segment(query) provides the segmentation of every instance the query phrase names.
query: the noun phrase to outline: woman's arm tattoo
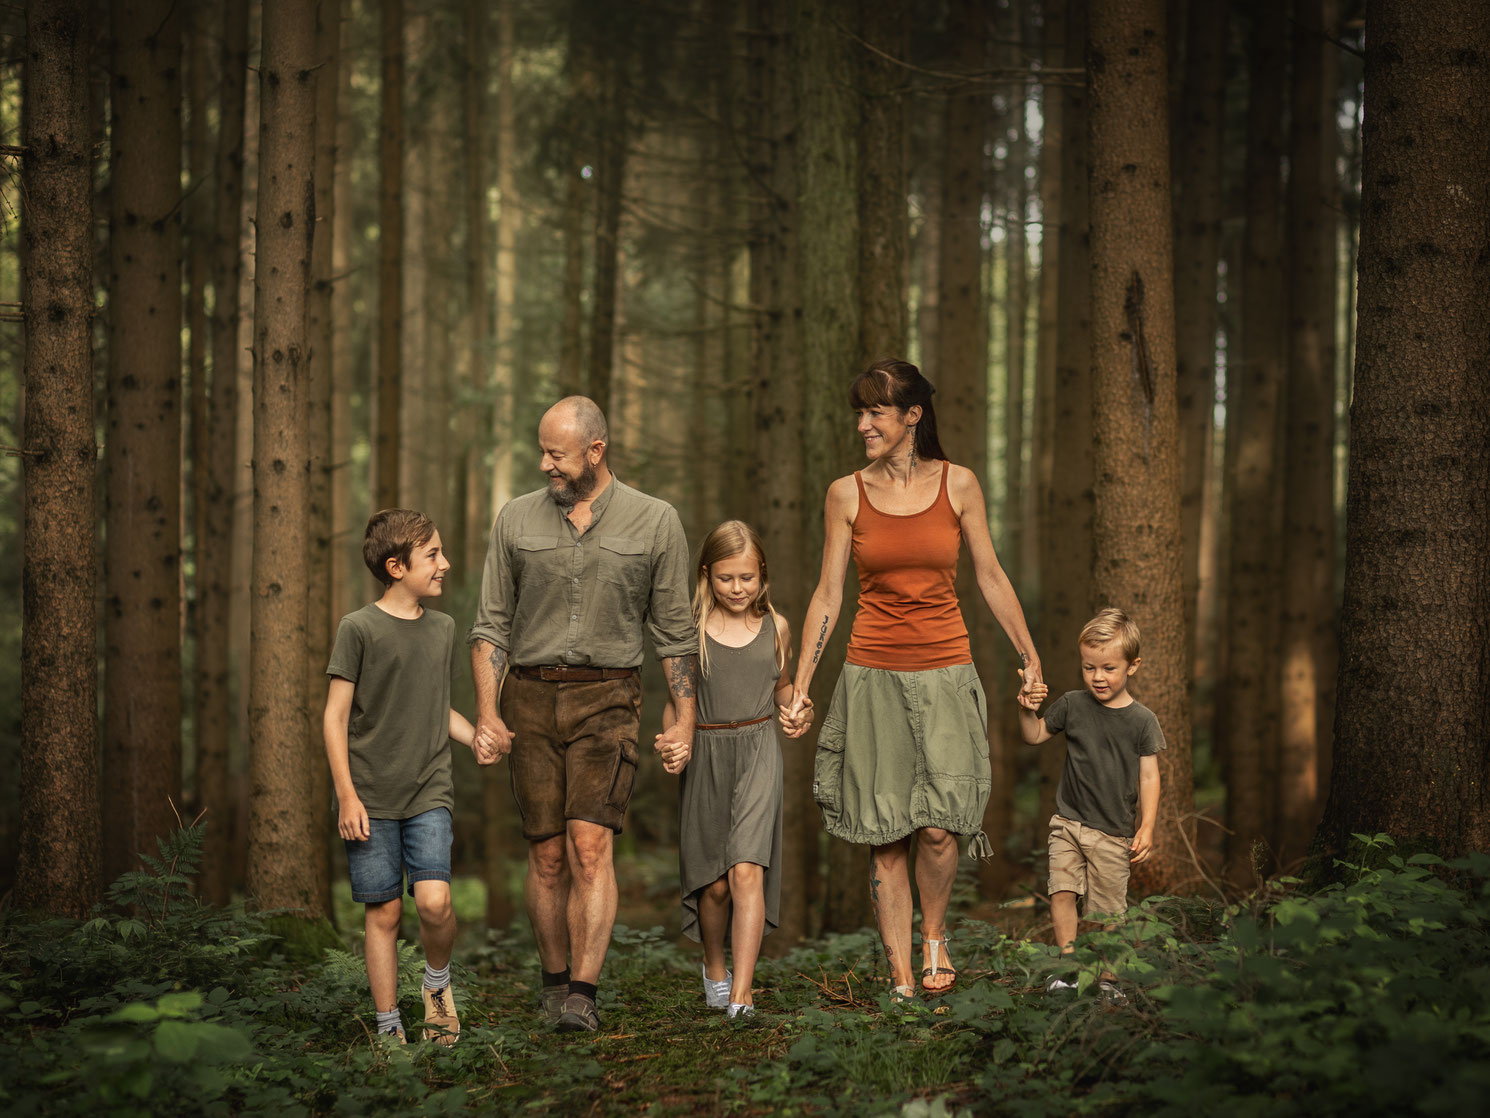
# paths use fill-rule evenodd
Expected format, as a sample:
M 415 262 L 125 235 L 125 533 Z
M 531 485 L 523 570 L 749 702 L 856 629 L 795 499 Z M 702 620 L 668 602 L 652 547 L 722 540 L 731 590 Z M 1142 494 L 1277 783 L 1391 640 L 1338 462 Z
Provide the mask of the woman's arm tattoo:
M 819 635 L 817 639 L 812 658 L 812 663 L 816 665 L 822 652 L 825 641 L 828 624 L 828 615 L 825 614 L 820 627 Z

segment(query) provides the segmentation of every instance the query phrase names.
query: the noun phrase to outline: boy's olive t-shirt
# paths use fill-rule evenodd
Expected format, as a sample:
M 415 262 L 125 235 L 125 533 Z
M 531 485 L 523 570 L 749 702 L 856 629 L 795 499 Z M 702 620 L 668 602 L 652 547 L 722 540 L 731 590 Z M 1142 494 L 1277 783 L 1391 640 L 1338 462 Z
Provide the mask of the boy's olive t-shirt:
M 1052 733 L 1064 732 L 1067 739 L 1066 758 L 1055 804 L 1059 814 L 1116 837 L 1130 838 L 1135 835 L 1140 757 L 1159 753 L 1167 745 L 1155 714 L 1137 701 L 1120 708 L 1109 708 L 1084 689 L 1067 692 L 1050 705 L 1044 714 L 1045 727 Z
M 452 766 L 449 745 L 450 671 L 456 624 L 449 615 L 427 609 L 416 619 L 397 618 L 372 603 L 341 619 L 326 673 L 355 683 L 348 733 L 351 780 L 370 818 L 406 819 L 441 806 L 453 810 Z

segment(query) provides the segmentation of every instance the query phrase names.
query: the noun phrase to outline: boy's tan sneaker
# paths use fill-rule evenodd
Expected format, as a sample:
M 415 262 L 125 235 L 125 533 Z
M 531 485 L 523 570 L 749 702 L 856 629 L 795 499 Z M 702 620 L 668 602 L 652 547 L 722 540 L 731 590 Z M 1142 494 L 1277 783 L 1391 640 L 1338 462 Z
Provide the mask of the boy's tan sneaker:
M 460 1025 L 453 1000 L 452 990 L 448 985 L 435 991 L 426 987 L 422 988 L 425 1016 L 424 1039 L 445 1046 L 455 1045 L 460 1029 Z

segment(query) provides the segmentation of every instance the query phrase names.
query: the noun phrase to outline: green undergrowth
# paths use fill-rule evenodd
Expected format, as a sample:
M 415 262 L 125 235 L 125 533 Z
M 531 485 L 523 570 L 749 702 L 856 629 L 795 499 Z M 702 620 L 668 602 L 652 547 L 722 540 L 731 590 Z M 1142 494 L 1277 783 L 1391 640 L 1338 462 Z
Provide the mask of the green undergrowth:
M 974 920 L 954 922 L 960 982 L 948 997 L 892 1003 L 871 934 L 829 936 L 759 966 L 756 1019 L 732 1022 L 702 1008 L 696 951 L 682 950 L 659 929 L 617 927 L 600 992 L 600 1034 L 552 1035 L 537 1016 L 532 940 L 514 932 L 459 951 L 454 975 L 464 1032 L 453 1050 L 416 1042 L 403 1049 L 375 1038 L 356 935 L 310 964 L 292 962 L 272 932 L 272 916 L 202 907 L 186 890 L 201 835 L 189 828 L 113 889 L 110 904 L 88 922 L 30 921 L 11 914 L 0 928 L 0 1110 L 19 1114 L 160 1115 L 466 1113 L 903 1115 L 908 1116 L 1124 1114 L 1195 1116 L 1478 1113 L 1490 1086 L 1490 855 L 1444 864 L 1427 855 L 1400 858 L 1386 836 L 1361 837 L 1373 856 L 1316 892 L 1286 878 L 1229 907 L 1189 898 L 1149 898 L 1118 929 L 1087 934 L 1067 957 Z M 400 954 L 403 1019 L 417 1037 L 420 953 L 406 944 Z M 1104 968 L 1117 972 L 1128 1003 L 1115 1005 L 1097 987 Z M 1045 993 L 1051 973 L 1076 982 L 1076 992 Z

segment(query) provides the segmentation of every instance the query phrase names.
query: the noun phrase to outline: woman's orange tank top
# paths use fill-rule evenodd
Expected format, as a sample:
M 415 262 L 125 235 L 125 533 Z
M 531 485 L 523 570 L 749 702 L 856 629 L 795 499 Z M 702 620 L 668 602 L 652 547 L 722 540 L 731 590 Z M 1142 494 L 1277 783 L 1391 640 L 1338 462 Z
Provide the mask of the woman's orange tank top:
M 939 491 L 933 503 L 921 512 L 905 515 L 882 513 L 870 503 L 860 473 L 854 473 L 860 499 L 852 530 L 852 549 L 861 590 L 846 657 L 849 664 L 901 671 L 923 670 L 971 663 L 968 633 L 954 589 L 961 537 L 960 524 L 950 502 L 947 485 L 950 464 L 944 461 Z

